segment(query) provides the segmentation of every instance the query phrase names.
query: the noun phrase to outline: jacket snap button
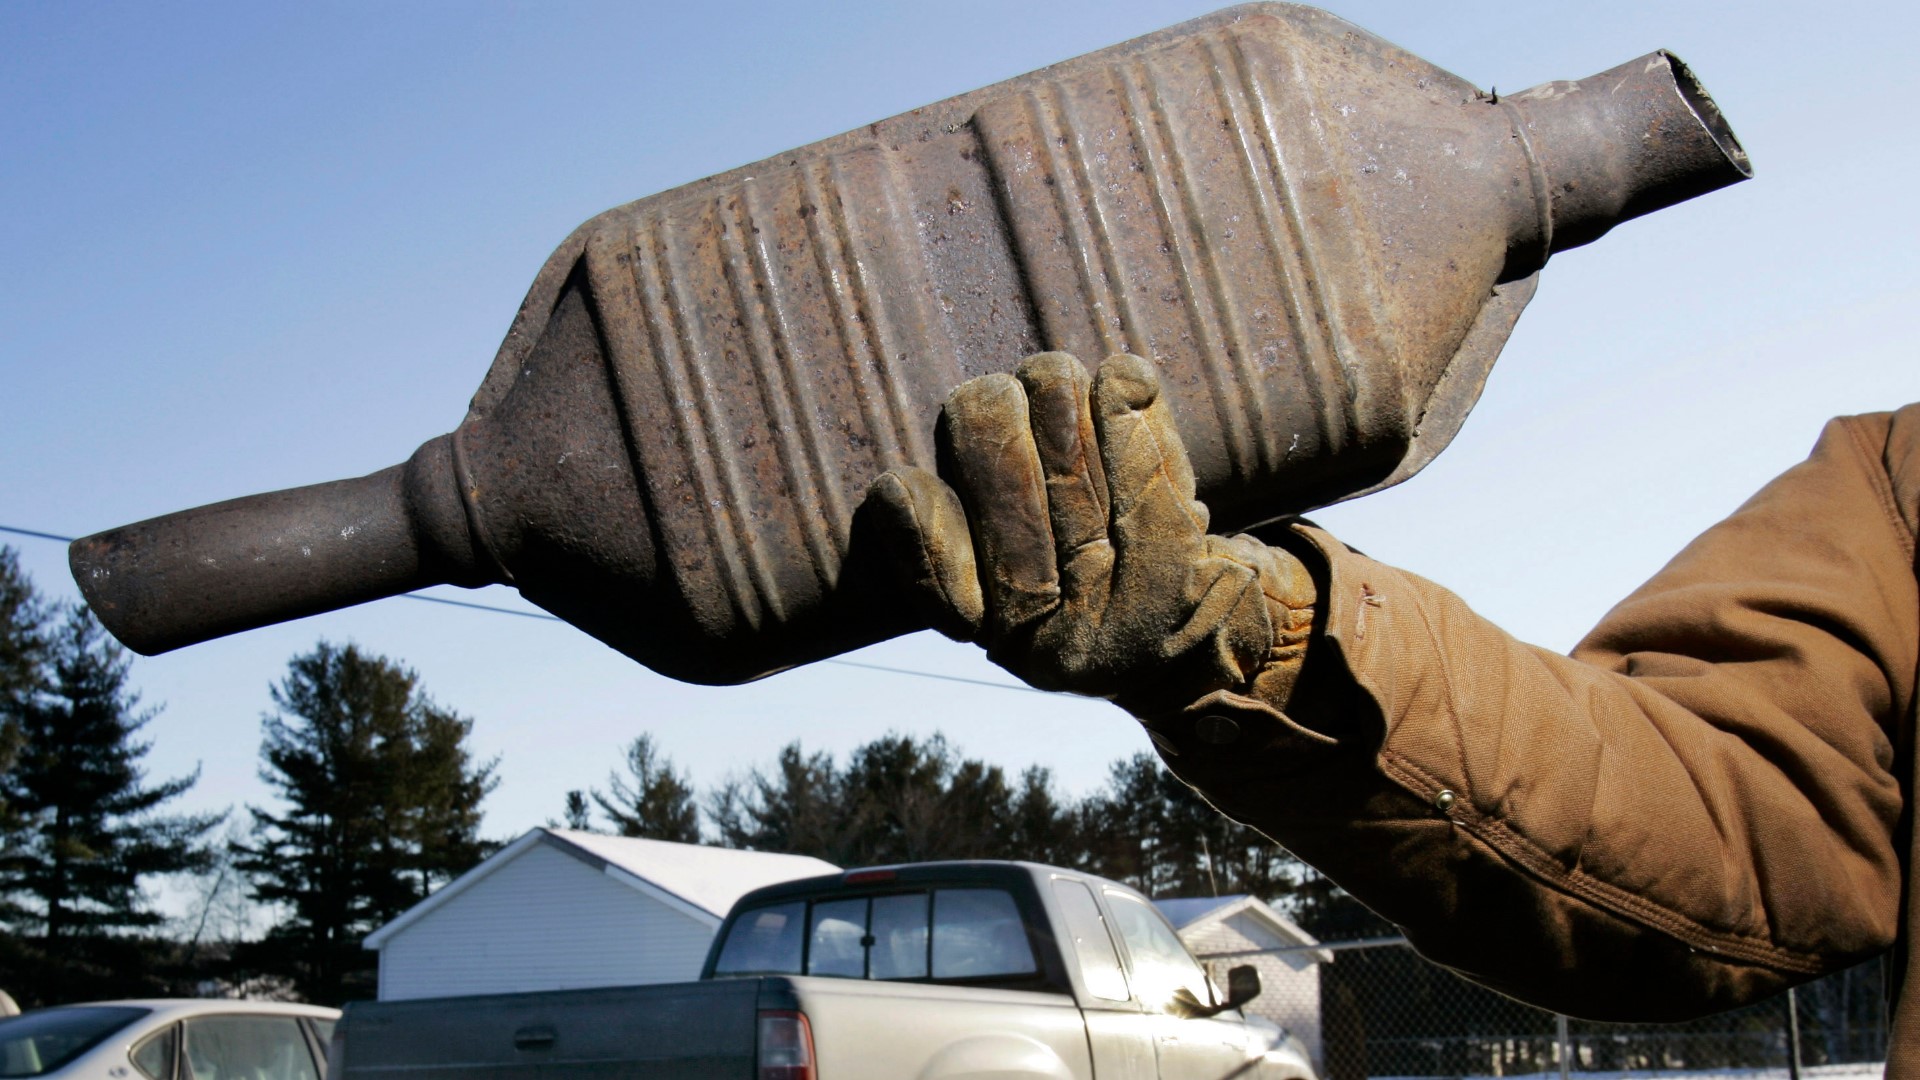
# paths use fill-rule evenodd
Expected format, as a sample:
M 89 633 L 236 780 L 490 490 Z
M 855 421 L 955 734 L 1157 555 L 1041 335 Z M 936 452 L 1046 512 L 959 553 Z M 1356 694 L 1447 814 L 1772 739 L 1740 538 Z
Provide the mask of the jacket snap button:
M 1216 745 L 1223 745 L 1235 741 L 1239 735 L 1239 724 L 1228 716 L 1213 714 L 1201 717 L 1197 722 L 1195 728 L 1196 736 L 1205 743 Z
M 1436 808 L 1443 812 L 1450 810 L 1456 803 L 1457 797 L 1453 791 L 1442 789 L 1434 798 L 1433 803 Z

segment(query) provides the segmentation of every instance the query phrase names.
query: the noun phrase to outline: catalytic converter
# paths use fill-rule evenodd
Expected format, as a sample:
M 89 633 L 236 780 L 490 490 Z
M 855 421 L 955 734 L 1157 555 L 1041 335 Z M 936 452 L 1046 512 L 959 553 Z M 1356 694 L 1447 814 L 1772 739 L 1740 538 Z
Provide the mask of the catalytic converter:
M 530 600 L 659 672 L 706 684 L 741 682 L 916 629 L 864 539 L 860 504 L 869 482 L 892 466 L 934 466 L 934 422 L 950 388 L 1037 352 L 1136 353 L 1156 361 L 1216 526 L 1235 529 L 1375 491 L 1421 470 L 1457 432 L 1551 254 L 1597 239 L 1616 223 L 1749 177 L 1749 161 L 1710 98 L 1679 59 L 1659 51 L 1589 78 L 1493 96 L 1321 10 L 1265 2 L 1236 7 L 610 210 L 580 226 L 543 266 L 461 425 L 371 476 L 235 499 L 99 533 L 71 546 L 72 571 L 103 624 L 129 647 L 146 654 L 432 585 L 513 584 Z

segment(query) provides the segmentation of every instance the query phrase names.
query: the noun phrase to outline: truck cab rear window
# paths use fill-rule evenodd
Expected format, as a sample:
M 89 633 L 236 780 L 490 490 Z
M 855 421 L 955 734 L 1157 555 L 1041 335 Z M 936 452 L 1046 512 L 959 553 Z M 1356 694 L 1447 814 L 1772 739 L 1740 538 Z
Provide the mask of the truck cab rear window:
M 715 975 L 799 974 L 801 970 L 803 951 L 803 931 L 806 903 L 798 901 L 744 912 L 735 920 L 715 966 Z
M 957 888 L 779 904 L 743 912 L 734 922 L 715 963 L 714 975 L 802 974 L 861 979 L 959 981 L 1028 976 L 1038 971 L 1022 918 L 1011 894 L 998 888 Z

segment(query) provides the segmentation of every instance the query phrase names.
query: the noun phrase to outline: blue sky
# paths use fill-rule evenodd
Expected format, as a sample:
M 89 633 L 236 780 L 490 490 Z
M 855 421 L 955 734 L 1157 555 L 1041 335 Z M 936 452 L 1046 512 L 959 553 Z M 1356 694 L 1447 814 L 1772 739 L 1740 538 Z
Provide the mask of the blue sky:
M 570 228 L 604 208 L 1204 13 L 1197 3 L 992 2 L 963 5 L 603 4 L 4 4 L 0 15 L 0 524 L 75 535 L 234 495 L 360 474 L 394 463 L 459 420 L 534 272 Z M 1825 417 L 1920 399 L 1911 324 L 1920 303 L 1912 206 L 1916 17 L 1910 5 L 1366 2 L 1335 11 L 1480 85 L 1508 89 L 1590 74 L 1662 46 L 1683 56 L 1713 92 L 1756 161 L 1756 180 L 1637 222 L 1553 262 L 1464 432 L 1434 466 L 1401 488 L 1318 515 L 1355 545 L 1448 585 L 1520 636 L 1559 651 L 1692 536 L 1806 451 Z M 1097 786 L 1109 761 L 1146 746 L 1127 716 L 1099 703 L 820 664 L 742 688 L 693 688 L 655 676 L 568 627 L 392 600 L 137 661 L 133 677 L 162 712 L 150 730 L 156 775 L 203 769 L 194 809 L 263 801 L 256 762 L 260 713 L 288 658 L 322 638 L 354 641 L 412 664 L 436 698 L 475 718 L 478 750 L 503 759 L 486 831 L 504 838 L 558 814 L 566 789 L 603 783 L 623 741 L 646 730 L 703 785 L 768 759 L 788 739 L 839 752 L 888 731 L 944 732 L 965 751 L 1011 767 L 1044 764 L 1074 793 Z M 853 659 L 1005 682 L 974 650 L 923 634 L 871 648 Z M 3 536 L 48 593 L 72 597 L 61 545 Z M 444 593 L 513 607 L 513 592 Z

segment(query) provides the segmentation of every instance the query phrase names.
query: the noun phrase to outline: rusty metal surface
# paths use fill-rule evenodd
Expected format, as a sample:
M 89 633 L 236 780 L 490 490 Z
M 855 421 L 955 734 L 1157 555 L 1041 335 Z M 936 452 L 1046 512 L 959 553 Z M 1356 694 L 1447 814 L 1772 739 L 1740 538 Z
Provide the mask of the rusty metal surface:
M 74 572 L 110 630 L 145 653 L 430 583 L 512 581 L 531 599 L 660 672 L 702 682 L 737 682 L 916 628 L 892 606 L 860 526 L 859 503 L 871 478 L 895 464 L 933 465 L 937 410 L 951 386 L 1041 350 L 1149 355 L 1160 364 L 1205 497 L 1221 527 L 1243 527 L 1399 482 L 1443 449 L 1466 415 L 1550 253 L 1596 238 L 1610 224 L 1740 179 L 1748 170 L 1731 132 L 1683 66 L 1660 52 L 1578 83 L 1556 83 L 1500 100 L 1322 11 L 1268 3 L 1235 8 L 614 209 L 587 222 L 549 258 L 459 430 L 428 443 L 405 468 L 326 488 L 259 496 L 87 538 L 73 547 Z

